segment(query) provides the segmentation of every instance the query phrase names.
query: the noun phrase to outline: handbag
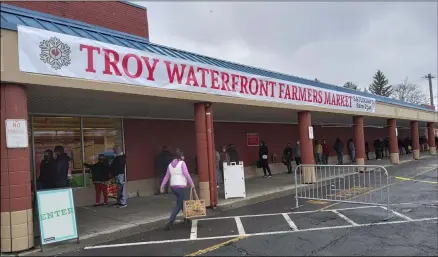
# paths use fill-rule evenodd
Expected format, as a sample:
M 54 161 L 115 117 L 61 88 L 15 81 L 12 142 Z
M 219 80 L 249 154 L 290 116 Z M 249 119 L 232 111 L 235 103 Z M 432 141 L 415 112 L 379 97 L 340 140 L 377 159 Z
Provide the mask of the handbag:
M 193 187 L 190 191 L 190 196 L 189 200 L 185 200 L 183 203 L 183 215 L 185 219 L 191 218 L 202 217 L 206 216 L 206 208 L 204 200 L 199 199 L 195 189 Z M 193 196 L 194 194 L 195 198 L 194 200 Z

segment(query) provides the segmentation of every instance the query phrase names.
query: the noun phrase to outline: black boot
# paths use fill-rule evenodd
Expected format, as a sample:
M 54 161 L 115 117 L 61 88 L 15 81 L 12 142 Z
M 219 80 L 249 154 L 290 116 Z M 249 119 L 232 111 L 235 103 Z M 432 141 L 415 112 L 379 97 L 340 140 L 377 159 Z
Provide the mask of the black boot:
M 165 224 L 164 230 L 168 231 L 172 229 L 172 223 L 169 221 L 168 220 Z

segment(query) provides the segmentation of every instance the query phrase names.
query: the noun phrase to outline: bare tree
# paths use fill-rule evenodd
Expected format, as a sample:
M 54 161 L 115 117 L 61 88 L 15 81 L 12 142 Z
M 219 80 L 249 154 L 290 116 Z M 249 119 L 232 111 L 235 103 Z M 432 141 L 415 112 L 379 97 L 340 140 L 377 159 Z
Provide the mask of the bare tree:
M 429 99 L 428 98 L 427 94 L 419 87 L 421 86 L 411 83 L 409 83 L 407 78 L 400 84 L 394 85 L 393 87 L 392 98 L 404 101 L 409 103 L 416 104 L 428 104 Z

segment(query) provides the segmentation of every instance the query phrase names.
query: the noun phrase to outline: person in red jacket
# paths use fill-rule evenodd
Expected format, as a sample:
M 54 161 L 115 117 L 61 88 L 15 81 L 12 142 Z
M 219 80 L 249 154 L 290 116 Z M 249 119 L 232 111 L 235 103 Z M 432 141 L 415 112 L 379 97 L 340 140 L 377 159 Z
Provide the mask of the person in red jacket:
M 329 147 L 325 139 L 323 139 L 322 144 L 322 163 L 324 164 L 328 164 L 329 151 Z

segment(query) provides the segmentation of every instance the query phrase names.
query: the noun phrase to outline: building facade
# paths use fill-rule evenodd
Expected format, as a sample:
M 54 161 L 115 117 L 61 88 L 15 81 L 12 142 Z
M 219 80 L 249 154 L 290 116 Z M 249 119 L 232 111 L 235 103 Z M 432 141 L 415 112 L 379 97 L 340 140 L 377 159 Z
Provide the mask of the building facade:
M 314 164 L 313 139 L 326 139 L 331 149 L 337 136 L 346 144 L 351 137 L 357 145 L 357 164 L 365 164 L 365 142 L 373 149 L 373 138 L 389 137 L 391 158 L 394 164 L 399 162 L 397 140 L 411 137 L 415 160 L 420 158 L 419 135 L 429 138 L 430 153 L 436 154 L 435 142 L 437 113 L 429 108 L 279 73 L 242 65 L 151 43 L 149 39 L 146 9 L 124 2 L 48 2 L 37 6 L 21 2 L 1 5 L 1 173 L 1 252 L 17 252 L 33 247 L 34 229 L 34 193 L 44 150 L 62 145 L 72 160 L 69 186 L 73 187 L 76 206 L 90 205 L 94 202 L 93 187 L 83 163 L 93 163 L 99 153 L 112 154 L 113 145 L 122 145 L 127 157 L 126 172 L 128 197 L 153 195 L 158 189 L 159 172 L 154 167 L 154 158 L 164 144 L 173 151 L 179 147 L 184 153 L 189 169 L 196 179 L 200 189 L 200 196 L 212 207 L 221 199 L 215 198 L 214 151 L 225 145 L 234 144 L 244 164 L 246 178 L 262 175 L 255 165 L 259 157 L 257 143 L 262 139 L 269 146 L 269 158 L 274 172 L 283 172 L 284 166 L 280 161 L 285 144 L 299 140 L 304 164 Z M 27 122 L 28 145 L 24 147 L 8 147 L 6 141 L 9 131 L 5 125 L 7 120 L 23 120 Z M 313 169 L 305 172 L 305 182 L 314 183 Z M 126 23 L 108 22 L 100 17 L 108 15 Z M 336 162 L 335 152 L 331 150 L 331 163 Z M 80 11 L 85 9 L 97 12 L 93 14 Z M 350 158 L 344 146 L 345 158 Z

